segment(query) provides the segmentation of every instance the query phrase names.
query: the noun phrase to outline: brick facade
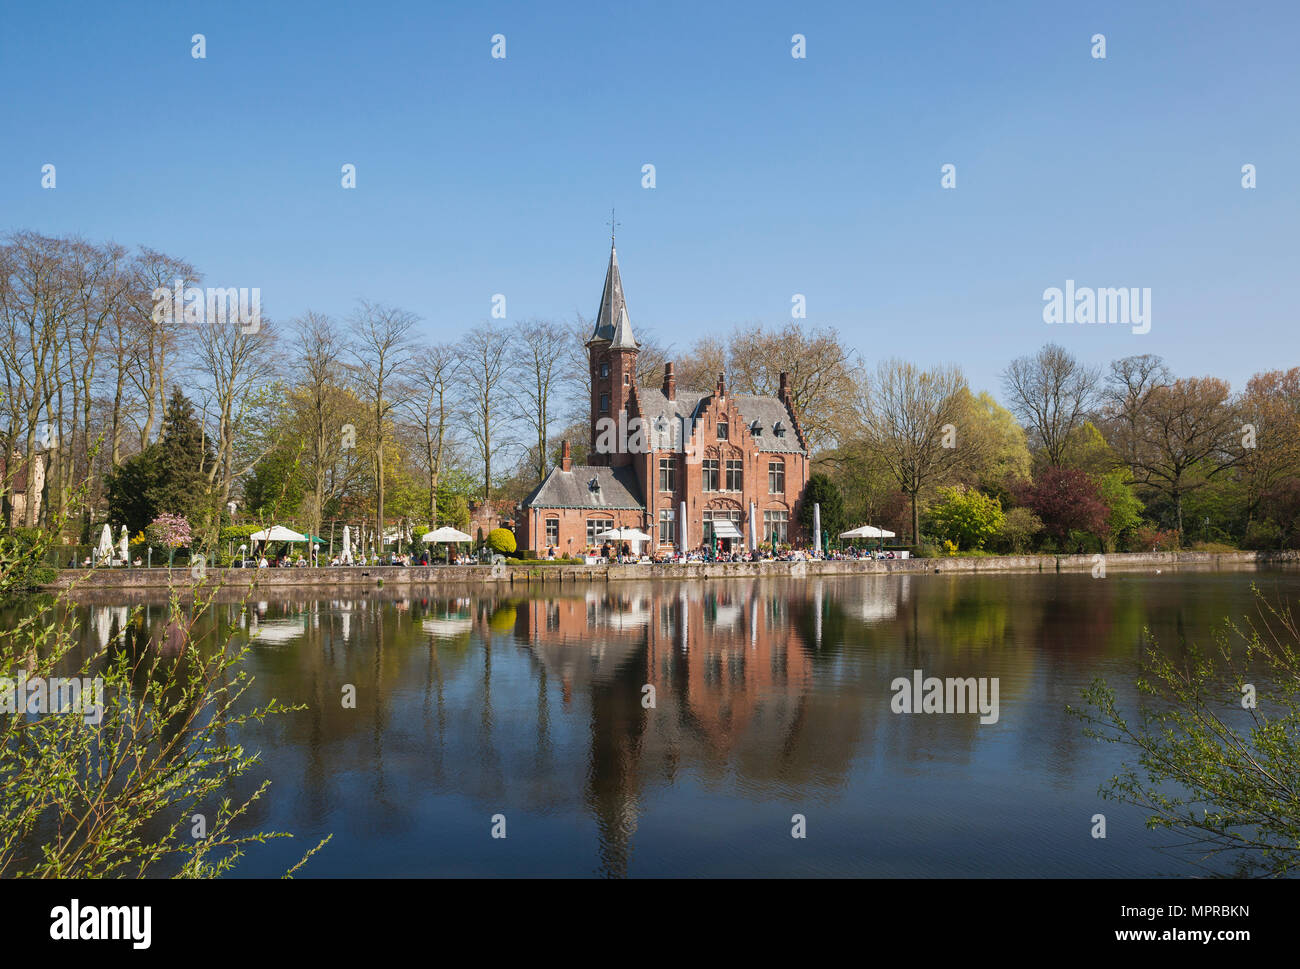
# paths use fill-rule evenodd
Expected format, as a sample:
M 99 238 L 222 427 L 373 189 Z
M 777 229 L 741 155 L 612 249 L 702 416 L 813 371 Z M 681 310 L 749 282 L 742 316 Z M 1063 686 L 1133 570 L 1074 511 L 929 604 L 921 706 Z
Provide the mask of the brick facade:
M 797 520 L 810 471 L 808 447 L 793 410 L 785 373 L 776 397 L 729 394 L 723 373 L 711 391 L 678 391 L 673 365 L 667 364 L 662 387 L 645 391 L 637 385 L 636 362 L 638 351 L 626 310 L 616 253 L 612 250 L 595 331 L 588 343 L 591 384 L 591 466 L 571 466 L 567 441 L 560 466 L 520 505 L 515 529 L 519 546 L 544 555 L 553 547 L 559 556 L 580 554 L 589 547 L 589 521 L 614 522 L 607 527 L 632 527 L 652 535 L 647 551 L 669 552 L 681 546 L 681 506 L 685 501 L 685 546 L 696 550 L 711 539 L 711 519 L 731 518 L 742 537 L 727 543 L 737 548 L 749 548 L 751 502 L 760 544 L 784 530 L 786 544 L 805 544 L 809 538 Z M 614 449 L 600 447 L 601 428 L 611 422 L 620 429 Z M 638 424 L 653 431 L 639 448 L 634 431 Z M 672 523 L 661 528 L 665 512 Z

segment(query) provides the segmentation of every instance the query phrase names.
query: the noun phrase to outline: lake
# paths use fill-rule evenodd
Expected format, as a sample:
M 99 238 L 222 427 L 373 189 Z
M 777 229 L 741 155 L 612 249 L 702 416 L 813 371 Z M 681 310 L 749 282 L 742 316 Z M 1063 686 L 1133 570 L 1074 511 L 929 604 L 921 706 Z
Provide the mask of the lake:
M 301 876 L 540 875 L 607 876 L 1145 876 L 1195 873 L 1144 827 L 1142 812 L 1098 798 L 1098 788 L 1120 765 L 1121 750 L 1086 738 L 1066 708 L 1096 676 L 1106 677 L 1131 711 L 1144 627 L 1167 650 L 1187 641 L 1208 645 L 1225 618 L 1255 613 L 1254 582 L 1267 594 L 1296 600 L 1300 571 L 1215 572 L 1182 569 L 1162 574 L 888 575 L 835 578 L 606 583 L 523 594 L 492 591 L 348 593 L 349 598 L 276 598 L 218 602 L 203 622 L 251 643 L 252 700 L 309 704 L 308 710 L 274 718 L 239 737 L 263 762 L 228 790 L 246 797 L 264 777 L 274 783 L 247 819 L 253 828 L 293 831 L 297 838 L 251 847 L 237 875 L 280 875 L 325 834 L 335 836 Z M 891 683 L 918 670 L 927 676 L 997 680 L 997 722 L 973 713 L 895 713 Z M 76 607 L 88 649 L 114 636 L 137 605 L 146 629 L 161 634 L 164 603 L 116 602 L 102 594 Z M 1096 813 L 1107 817 L 1106 839 L 1090 836 Z M 355 687 L 355 708 L 342 701 L 347 686 Z M 799 814 L 807 837 L 791 837 Z

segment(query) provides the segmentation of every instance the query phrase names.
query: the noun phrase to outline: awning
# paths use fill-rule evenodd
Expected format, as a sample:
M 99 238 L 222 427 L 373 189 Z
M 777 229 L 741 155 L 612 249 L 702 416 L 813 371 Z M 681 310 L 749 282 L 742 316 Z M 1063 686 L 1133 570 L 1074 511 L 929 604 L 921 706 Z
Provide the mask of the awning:
M 718 538 L 733 540 L 738 540 L 744 538 L 736 526 L 734 522 L 729 519 L 716 519 L 712 521 L 713 534 Z

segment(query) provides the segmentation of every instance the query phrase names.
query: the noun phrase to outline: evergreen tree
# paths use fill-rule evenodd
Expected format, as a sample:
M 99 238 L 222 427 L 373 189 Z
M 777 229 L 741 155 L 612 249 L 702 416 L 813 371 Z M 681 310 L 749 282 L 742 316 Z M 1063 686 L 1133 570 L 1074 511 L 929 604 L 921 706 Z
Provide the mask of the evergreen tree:
M 843 500 L 840 490 L 828 476 L 817 472 L 809 477 L 802 506 L 799 512 L 799 520 L 812 540 L 814 505 L 820 504 L 820 521 L 823 532 L 828 534 L 833 541 L 844 528 L 844 515 Z
M 170 513 L 185 516 L 197 530 L 201 528 L 203 518 L 208 510 L 206 468 L 210 468 L 215 458 L 205 444 L 203 429 L 195 417 L 193 404 L 176 386 L 166 408 L 158 447 L 157 476 L 147 495 L 157 513 Z
M 135 536 L 154 520 L 159 512 L 150 496 L 158 482 L 159 445 L 155 443 L 125 461 L 107 474 L 105 481 L 109 520 L 113 524 L 125 524 L 131 536 Z

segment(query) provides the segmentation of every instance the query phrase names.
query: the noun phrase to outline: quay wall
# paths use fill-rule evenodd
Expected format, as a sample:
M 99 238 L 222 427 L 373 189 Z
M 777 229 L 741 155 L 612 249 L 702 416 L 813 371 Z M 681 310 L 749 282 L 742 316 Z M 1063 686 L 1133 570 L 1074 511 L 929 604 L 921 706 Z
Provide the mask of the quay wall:
M 184 568 L 167 569 L 107 568 L 62 570 L 47 590 L 161 590 L 219 586 L 227 588 L 252 587 L 270 592 L 280 589 L 347 589 L 379 587 L 428 587 L 485 585 L 536 586 L 634 580 L 706 580 L 732 578 L 831 576 L 902 573 L 1010 573 L 1091 572 L 1097 564 L 1097 555 L 1037 555 L 800 562 L 706 563 L 643 565 L 577 565 L 441 566 L 359 566 L 306 569 L 208 569 L 200 579 Z M 1262 567 L 1275 564 L 1300 563 L 1299 552 L 1184 552 L 1114 553 L 1103 556 L 1106 572 L 1173 570 L 1188 567 L 1213 570 Z

